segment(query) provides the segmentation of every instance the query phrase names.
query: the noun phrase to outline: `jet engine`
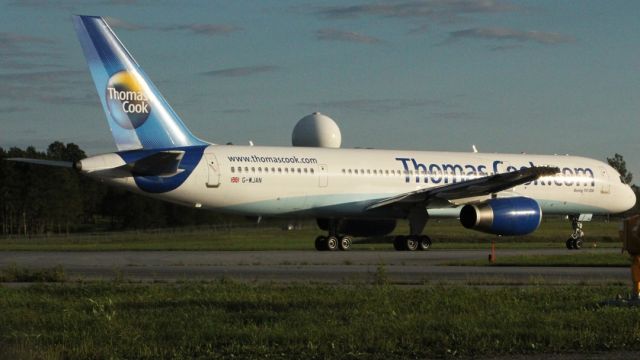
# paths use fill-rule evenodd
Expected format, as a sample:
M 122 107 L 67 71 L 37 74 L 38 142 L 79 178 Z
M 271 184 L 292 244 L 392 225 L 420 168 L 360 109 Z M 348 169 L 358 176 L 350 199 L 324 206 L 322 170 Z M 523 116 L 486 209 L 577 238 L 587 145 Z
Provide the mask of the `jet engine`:
M 460 215 L 460 221 L 465 228 L 476 230 L 487 233 L 499 235 L 526 235 L 536 230 L 540 224 L 542 216 L 541 208 L 535 200 L 524 197 L 513 197 L 511 198 L 498 198 L 489 200 L 481 203 L 465 205 L 461 210 Z
M 346 219 L 340 221 L 337 231 L 339 234 L 348 235 L 356 237 L 383 236 L 393 232 L 396 226 L 396 220 L 392 219 L 391 220 L 385 219 L 381 220 L 359 219 Z M 316 222 L 321 230 L 329 231 L 329 219 L 318 218 Z

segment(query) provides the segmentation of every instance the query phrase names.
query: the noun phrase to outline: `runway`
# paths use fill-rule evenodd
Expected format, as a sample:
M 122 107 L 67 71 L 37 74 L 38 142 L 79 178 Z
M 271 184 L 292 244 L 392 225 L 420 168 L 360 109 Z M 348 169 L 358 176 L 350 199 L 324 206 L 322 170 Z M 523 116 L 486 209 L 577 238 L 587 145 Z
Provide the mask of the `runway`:
M 107 280 L 116 278 L 134 281 L 167 281 L 228 279 L 252 282 L 298 282 L 351 283 L 373 282 L 383 278 L 392 283 L 411 285 L 438 282 L 461 282 L 481 284 L 558 283 L 627 282 L 630 276 L 629 268 L 591 267 L 513 267 L 491 266 L 449 266 L 444 264 L 452 261 L 478 259 L 487 260 L 487 250 L 432 250 L 424 252 L 370 251 L 328 252 L 304 251 L 107 251 L 85 252 L 52 252 L 12 251 L 0 252 L 0 268 L 5 268 L 14 264 L 29 269 L 62 267 L 68 280 Z M 528 249 L 524 250 L 500 250 L 497 256 L 568 254 L 566 249 Z M 589 252 L 620 252 L 616 249 L 598 249 L 571 252 L 572 257 Z

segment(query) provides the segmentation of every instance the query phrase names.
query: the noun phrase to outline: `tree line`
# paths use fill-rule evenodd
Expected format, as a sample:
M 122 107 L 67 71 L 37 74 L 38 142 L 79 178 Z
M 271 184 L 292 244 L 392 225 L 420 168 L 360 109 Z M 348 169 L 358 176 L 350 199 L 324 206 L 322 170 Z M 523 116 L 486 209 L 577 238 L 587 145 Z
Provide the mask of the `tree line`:
M 18 157 L 75 162 L 86 157 L 85 153 L 77 144 L 70 143 L 54 142 L 43 152 L 38 151 L 32 146 L 22 149 L 16 147 L 6 150 L 0 147 L 0 235 L 36 235 L 50 233 L 65 233 L 81 231 L 94 231 L 188 226 L 219 223 L 229 219 L 217 213 L 183 207 L 156 200 L 104 185 L 69 169 L 4 161 L 5 158 Z
M 5 158 L 18 157 L 75 162 L 86 157 L 85 153 L 78 145 L 71 143 L 66 144 L 56 141 L 48 146 L 46 151 L 40 152 L 31 146 L 24 149 L 15 147 L 5 151 L 0 146 L 0 235 L 36 235 L 50 233 L 65 233 L 81 231 L 136 229 L 201 225 L 224 222 L 231 218 L 209 211 L 204 211 L 180 206 L 156 200 L 104 185 L 69 169 L 34 165 L 4 161 Z M 622 182 L 631 184 L 633 176 L 626 170 L 626 163 L 622 155 L 616 153 L 613 158 L 607 158 L 608 163 L 620 173 Z M 640 197 L 640 192 L 638 186 L 632 185 L 636 195 Z M 638 213 L 640 205 L 636 205 L 629 213 Z

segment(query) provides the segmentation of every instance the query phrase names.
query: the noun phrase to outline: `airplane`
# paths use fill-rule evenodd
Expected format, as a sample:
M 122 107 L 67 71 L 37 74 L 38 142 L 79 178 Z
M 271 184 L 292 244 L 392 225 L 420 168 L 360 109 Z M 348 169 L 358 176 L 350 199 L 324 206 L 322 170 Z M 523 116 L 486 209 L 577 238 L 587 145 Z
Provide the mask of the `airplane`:
M 431 239 L 423 232 L 429 219 L 441 217 L 459 218 L 463 227 L 500 236 L 517 236 L 531 233 L 539 227 L 543 214 L 559 214 L 569 216 L 573 231 L 565 243 L 568 249 L 580 249 L 584 235 L 581 222 L 591 220 L 591 216 L 623 212 L 635 206 L 636 198 L 631 188 L 622 182 L 619 173 L 609 165 L 594 159 L 572 156 L 489 153 L 476 152 L 457 152 L 301 147 L 219 145 L 202 140 L 192 134 L 102 17 L 92 16 L 73 16 L 73 22 L 117 148 L 116 152 L 89 157 L 74 163 L 20 158 L 9 159 L 34 164 L 69 167 L 101 182 L 154 198 L 195 208 L 256 217 L 315 218 L 319 226 L 326 234 L 315 238 L 315 248 L 322 251 L 349 250 L 354 236 L 390 235 L 399 220 L 408 220 L 409 234 L 394 237 L 394 249 L 403 251 L 426 250 L 431 246 Z

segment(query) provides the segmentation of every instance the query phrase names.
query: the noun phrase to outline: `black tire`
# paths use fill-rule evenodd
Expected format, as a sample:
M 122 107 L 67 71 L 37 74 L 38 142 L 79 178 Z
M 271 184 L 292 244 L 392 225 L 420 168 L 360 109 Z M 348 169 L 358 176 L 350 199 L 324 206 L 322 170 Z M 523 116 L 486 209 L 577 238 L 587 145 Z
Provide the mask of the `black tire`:
M 352 238 L 348 236 L 344 236 L 339 238 L 339 249 L 343 251 L 348 251 L 350 248 L 352 244 Z
M 405 244 L 404 236 L 396 236 L 393 241 L 394 249 L 397 251 L 402 251 L 407 250 L 404 248 Z
M 419 245 L 418 249 L 424 251 L 428 250 L 431 247 L 432 243 L 431 239 L 427 236 L 425 235 L 423 235 L 419 237 Z
M 338 239 L 334 236 L 328 236 L 326 242 L 326 249 L 329 251 L 336 251 L 339 247 L 339 243 Z
M 327 238 L 324 236 L 318 236 L 315 241 L 315 246 L 316 250 L 321 251 L 325 251 L 327 250 L 326 246 L 327 242 Z
M 566 246 L 568 250 L 572 250 L 574 249 L 573 244 L 574 239 L 572 238 L 568 238 L 566 242 Z
M 419 237 L 417 236 L 407 236 L 405 239 L 405 249 L 409 251 L 414 251 L 418 249 L 419 245 Z
M 579 239 L 574 240 L 574 249 L 577 250 L 581 249 L 583 245 L 583 241 L 580 237 Z

